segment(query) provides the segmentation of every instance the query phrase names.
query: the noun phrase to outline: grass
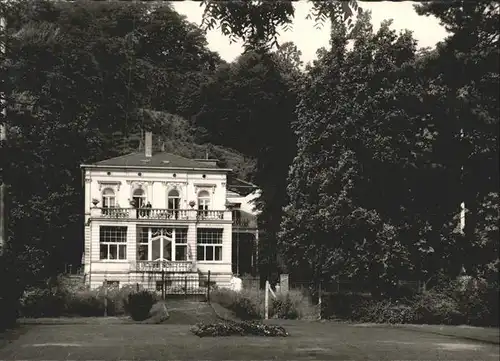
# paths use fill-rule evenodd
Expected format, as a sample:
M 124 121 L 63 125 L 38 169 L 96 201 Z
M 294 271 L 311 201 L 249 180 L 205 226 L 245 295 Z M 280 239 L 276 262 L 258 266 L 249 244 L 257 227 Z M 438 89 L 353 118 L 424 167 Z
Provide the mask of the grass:
M 96 318 L 66 318 L 38 320 L 24 320 L 22 325 L 0 339 L 0 359 L 21 360 L 164 360 L 172 359 L 181 360 L 201 359 L 206 360 L 390 360 L 398 359 L 413 360 L 441 360 L 445 359 L 462 360 L 476 359 L 487 360 L 499 360 L 499 346 L 465 339 L 472 334 L 493 336 L 495 332 L 498 339 L 498 329 L 466 328 L 462 327 L 420 326 L 417 333 L 411 326 L 359 325 L 344 323 L 284 320 L 269 320 L 265 322 L 282 325 L 291 335 L 285 338 L 245 337 L 237 336 L 213 338 L 200 338 L 190 333 L 190 327 L 197 322 L 213 322 L 219 319 L 209 304 L 182 300 L 169 300 L 168 306 L 171 317 L 166 324 L 154 325 L 136 324 L 124 317 Z M 436 327 L 442 332 L 447 332 L 455 337 L 438 334 Z M 43 321 L 37 325 L 26 323 Z M 218 314 L 224 310 L 219 307 Z
M 499 345 L 481 343 L 440 335 L 420 332 L 387 326 L 360 327 L 355 325 L 326 322 L 287 321 L 278 321 L 291 333 L 288 338 L 242 337 L 198 338 L 189 331 L 190 325 L 184 324 L 149 325 L 133 324 L 120 324 L 42 325 L 24 325 L 17 332 L 16 339 L 12 340 L 0 350 L 0 359 L 47 360 L 149 360 L 153 359 L 162 360 L 172 359 L 183 360 L 201 359 L 206 360 L 326 360 L 392 360 L 396 359 L 415 360 L 441 360 L 445 359 L 462 360 L 476 359 L 487 360 L 499 360 Z
M 174 300 L 168 300 L 167 305 L 168 311 L 170 316 L 168 320 L 161 323 L 164 324 L 187 325 L 192 325 L 198 322 L 210 323 L 220 321 L 217 315 L 211 307 L 206 302 L 201 302 L 178 299 Z M 38 325 L 64 325 L 87 324 L 93 325 L 98 324 L 112 325 L 127 324 L 132 324 L 136 323 L 127 316 L 121 316 L 117 317 L 65 317 L 43 318 L 23 318 L 19 320 L 21 324 Z

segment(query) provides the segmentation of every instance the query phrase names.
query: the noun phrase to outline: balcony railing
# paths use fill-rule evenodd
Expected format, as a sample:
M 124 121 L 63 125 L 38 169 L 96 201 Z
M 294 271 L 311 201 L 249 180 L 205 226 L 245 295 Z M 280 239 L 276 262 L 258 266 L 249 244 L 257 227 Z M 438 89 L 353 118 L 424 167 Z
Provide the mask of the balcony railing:
M 194 265 L 192 261 L 177 261 L 159 260 L 157 261 L 136 261 L 135 264 L 132 264 L 132 270 L 138 272 L 150 273 L 153 272 L 168 272 L 172 273 L 179 272 L 194 272 Z
M 231 220 L 232 216 L 231 211 L 219 210 L 214 210 L 178 209 L 174 210 L 170 209 L 144 208 L 101 208 L 95 207 L 91 209 L 91 217 L 96 218 L 125 219 L 140 219 L 163 220 L 196 220 L 200 221 L 207 220 Z

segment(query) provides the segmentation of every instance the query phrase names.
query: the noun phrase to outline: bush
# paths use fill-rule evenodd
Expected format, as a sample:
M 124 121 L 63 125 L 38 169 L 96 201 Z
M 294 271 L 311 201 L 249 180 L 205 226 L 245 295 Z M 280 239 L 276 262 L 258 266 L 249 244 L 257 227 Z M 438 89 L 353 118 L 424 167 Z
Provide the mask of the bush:
M 44 253 L 29 246 L 23 246 L 15 249 L 11 246 L 16 243 L 20 244 L 10 239 L 2 245 L 2 249 L 0 253 L 0 332 L 15 325 L 21 305 L 21 298 L 26 287 L 38 278 L 43 269 Z
M 498 304 L 499 292 L 498 282 L 488 284 L 486 281 L 478 279 L 471 279 L 463 285 L 465 286 L 453 291 L 453 296 L 457 303 L 459 311 L 463 314 L 466 319 L 465 323 L 476 326 L 498 326 L 499 322 L 499 308 Z
M 63 280 L 58 282 L 55 286 L 51 288 L 47 287 L 31 289 L 25 292 L 21 298 L 21 314 L 25 317 L 58 317 L 64 315 L 71 316 L 94 317 L 103 316 L 105 308 L 105 300 L 107 300 L 107 316 L 113 316 L 122 315 L 126 313 L 125 306 L 128 296 L 135 291 L 135 287 L 129 286 L 125 286 L 121 288 L 109 288 L 106 294 L 104 287 L 93 290 L 87 290 L 85 287 L 70 285 Z
M 264 295 L 258 290 L 242 290 L 241 292 L 237 292 L 227 289 L 215 289 L 211 295 L 211 301 L 215 302 L 228 309 L 233 311 L 237 317 L 243 320 L 263 319 L 264 307 Z
M 138 291 L 136 286 L 127 285 L 120 288 L 114 288 L 108 291 L 108 304 L 112 302 L 113 315 L 120 316 L 118 315 L 123 315 L 127 313 L 126 307 L 129 295 Z
M 415 315 L 413 307 L 409 305 L 401 303 L 398 301 L 382 300 L 384 301 L 376 301 L 368 302 L 357 311 L 353 316 L 359 321 L 364 322 L 383 323 L 398 324 L 413 323 L 415 319 Z
M 322 295 L 321 314 L 323 319 L 339 318 L 349 320 L 357 319 L 358 317 L 356 313 L 363 307 L 373 299 L 369 294 L 335 292 L 333 293 L 326 293 Z
M 67 298 L 66 309 L 66 315 L 75 315 L 85 317 L 94 317 L 103 316 L 105 307 L 104 302 L 104 298 L 100 298 L 95 291 L 82 291 L 72 295 Z M 112 302 L 108 302 L 108 311 L 111 316 L 113 313 L 113 306 Z
M 67 294 L 56 289 L 44 288 L 33 288 L 24 292 L 20 300 L 20 312 L 23 317 L 59 317 L 64 313 L 67 300 Z
M 143 321 L 149 317 L 149 312 L 154 304 L 156 303 L 156 295 L 148 291 L 145 290 L 129 294 L 125 306 L 127 313 L 129 313 L 133 320 L 138 321 Z
M 292 319 L 317 318 L 317 309 L 312 304 L 310 298 L 299 291 L 292 290 L 285 294 L 277 293 L 277 299 L 273 299 L 269 312 L 271 317 L 282 319 Z
M 405 300 L 411 300 L 418 294 L 417 289 L 414 288 L 407 284 L 399 284 L 394 287 L 391 287 L 387 289 L 384 293 L 385 296 L 390 299 L 395 301 L 398 300 L 404 301 Z
M 205 324 L 199 323 L 192 327 L 191 330 L 194 334 L 200 337 L 211 336 L 211 337 L 240 335 L 241 336 L 252 335 L 256 336 L 279 337 L 285 337 L 289 335 L 287 331 L 282 326 L 269 325 L 253 322 L 241 322 L 239 323 L 225 323 Z
M 265 298 L 264 291 L 253 289 L 244 290 L 237 292 L 227 289 L 217 289 L 211 295 L 211 301 L 215 302 L 228 309 L 233 311 L 238 318 L 248 321 L 249 320 L 264 319 L 265 305 L 264 306 Z M 316 316 L 316 309 L 311 304 L 309 298 L 298 291 L 291 291 L 287 294 L 276 293 L 277 299 L 274 299 L 270 294 L 269 317 L 284 319 L 296 319 L 307 318 Z
M 460 310 L 458 302 L 452 296 L 445 292 L 438 290 L 431 290 L 418 295 L 417 295 L 412 303 L 412 307 L 415 313 L 415 322 L 425 324 L 442 324 L 451 325 L 462 324 L 466 322 L 466 319 Z

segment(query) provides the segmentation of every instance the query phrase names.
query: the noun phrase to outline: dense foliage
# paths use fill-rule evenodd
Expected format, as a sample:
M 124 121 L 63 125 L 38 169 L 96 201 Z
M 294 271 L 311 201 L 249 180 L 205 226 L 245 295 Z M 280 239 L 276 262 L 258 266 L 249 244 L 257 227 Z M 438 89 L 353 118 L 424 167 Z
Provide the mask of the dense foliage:
M 39 274 L 43 272 L 43 262 L 44 254 L 41 252 L 30 247 L 17 247 L 16 251 L 8 244 L 2 247 L 2 252 L 0 255 L 0 331 L 14 325 L 18 314 L 21 299 L 24 289 L 34 283 Z
M 488 284 L 483 281 L 475 279 L 468 280 L 440 282 L 432 289 L 407 297 L 376 299 L 367 294 L 347 293 L 327 293 L 323 295 L 321 314 L 322 318 L 346 320 L 357 322 L 389 323 L 398 324 L 408 323 L 419 324 L 434 324 L 488 326 L 498 326 L 499 315 L 498 296 L 499 289 L 498 284 Z
M 145 320 L 149 317 L 149 313 L 151 309 L 157 300 L 157 296 L 153 293 L 146 290 L 145 290 L 129 294 L 126 306 L 126 308 L 131 317 L 135 321 L 141 321 Z
M 289 166 L 295 153 L 295 140 L 290 125 L 295 119 L 296 94 L 293 89 L 294 81 L 290 76 L 299 72 L 292 56 L 297 54 L 296 48 L 289 51 L 283 50 L 275 54 L 258 51 L 248 52 L 231 64 L 220 67 L 215 73 L 213 79 L 202 86 L 203 100 L 200 104 L 200 112 L 193 118 L 198 127 L 206 130 L 206 141 L 227 146 L 256 159 L 256 167 L 252 179 L 261 188 L 261 195 L 256 204 L 257 209 L 262 212 L 259 218 L 259 225 L 263 231 L 260 256 L 261 264 L 260 270 L 266 277 L 274 270 L 276 255 L 275 240 L 286 199 L 286 177 Z
M 129 286 L 118 288 L 109 288 L 100 287 L 94 290 L 89 290 L 79 283 L 75 283 L 63 277 L 58 277 L 57 279 L 44 282 L 38 282 L 25 290 L 20 298 L 19 311 L 20 316 L 37 318 L 42 317 L 77 316 L 83 317 L 118 316 L 129 314 L 128 303 L 128 296 L 137 292 L 136 287 Z
M 336 276 L 370 283 L 373 294 L 387 293 L 400 279 L 428 281 L 440 271 L 451 277 L 457 276 L 464 265 L 468 273 L 485 275 L 487 269 L 494 273 L 498 266 L 498 216 L 493 199 L 498 199 L 498 153 L 498 49 L 491 40 L 498 39 L 498 31 L 479 21 L 479 15 L 490 2 L 464 8 L 475 22 L 454 33 L 433 52 L 418 52 L 410 32 L 396 34 L 386 23 L 374 34 L 367 13 L 358 18 L 354 40 L 350 49 L 346 29 L 339 23 L 332 32 L 332 47 L 309 69 L 297 110 L 298 121 L 293 125 L 298 138 L 297 155 L 290 169 L 288 192 L 290 201 L 286 208 L 280 235 L 280 247 L 293 273 L 320 281 Z M 459 230 L 459 205 L 464 200 L 468 210 L 464 235 Z M 461 36 L 466 39 L 475 34 L 466 49 L 457 45 Z
M 3 63 L 3 85 L 7 97 L 9 137 L 1 149 L 2 178 L 8 184 L 9 233 L 16 238 L 14 245 L 31 245 L 49 252 L 48 272 L 53 274 L 62 269 L 65 263 L 80 263 L 83 241 L 82 223 L 83 191 L 80 165 L 137 150 L 141 141 L 141 131 L 147 127 L 155 130 L 155 147 L 178 153 L 185 156 L 204 157 L 207 150 L 236 171 L 241 178 L 250 178 L 254 168 L 253 158 L 220 146 L 199 145 L 198 133 L 185 118 L 199 112 L 199 84 L 204 83 L 222 62 L 218 55 L 208 50 L 203 32 L 177 13 L 167 4 L 99 2 L 56 2 L 40 0 L 34 2 L 14 1 L 5 4 L 7 25 L 5 59 Z
M 224 35 L 229 36 L 232 41 L 239 40 L 243 41 L 247 49 L 252 49 L 256 47 L 267 48 L 278 45 L 277 38 L 281 26 L 286 30 L 291 28 L 295 13 L 293 1 L 281 1 L 277 2 L 265 1 L 245 1 L 233 2 L 229 4 L 218 1 L 206 0 L 202 2 L 204 6 L 203 23 L 204 28 L 211 29 L 218 25 Z M 353 27 L 352 17 L 358 12 L 362 11 L 355 0 L 349 1 L 310 1 L 311 11 L 307 16 L 308 20 L 314 17 L 317 26 L 321 26 L 327 19 L 337 22 L 343 21 L 349 28 Z
M 203 31 L 164 3 L 132 2 L 65 2 L 16 0 L 1 3 L 8 29 L 1 35 L 7 51 L 2 56 L 2 89 L 8 105 L 9 142 L 2 142 L 0 160 L 1 177 L 8 185 L 9 233 L 10 247 L 0 268 L 3 290 L 15 290 L 0 297 L 8 315 L 33 277 L 54 275 L 67 263 L 79 264 L 83 246 L 83 190 L 79 165 L 139 149 L 142 129 L 155 131 L 155 147 L 190 157 L 203 157 L 207 151 L 237 172 L 238 177 L 256 182 L 263 191 L 256 205 L 259 210 L 261 272 L 266 279 L 286 269 L 296 278 L 312 279 L 317 284 L 335 277 L 370 284 L 373 296 L 393 296 L 398 279 L 435 283 L 437 273 L 454 279 L 463 270 L 490 283 L 498 279 L 499 223 L 499 75 L 499 3 L 492 1 L 424 2 L 415 7 L 420 14 L 437 16 L 451 34 L 433 50 L 418 50 L 411 32 L 395 33 L 387 21 L 374 33 L 369 14 L 359 11 L 355 2 L 313 2 L 313 14 L 318 21 L 332 20 L 331 48 L 318 50 L 318 60 L 303 72 L 299 50 L 291 43 L 281 44 L 273 53 L 269 49 L 279 26 L 289 24 L 294 15 L 292 2 L 205 2 L 205 27 L 220 22 L 223 33 L 245 40 L 247 51 L 230 65 L 209 49 Z M 239 312 L 260 317 L 260 302 L 237 297 L 226 301 Z M 372 313 L 407 318 L 408 307 L 394 306 L 393 300 L 373 306 Z M 293 301 L 284 299 L 277 307 L 281 313 L 295 317 Z M 499 299 L 493 292 L 481 291 L 481 303 Z M 466 204 L 465 229 L 459 228 L 461 202 Z M 40 264 L 27 262 L 37 251 L 41 249 Z M 452 309 L 449 295 L 436 308 Z M 39 298 L 53 297 L 53 293 L 43 291 Z M 36 309 L 35 295 L 29 302 Z M 93 297 L 86 303 L 93 310 Z
M 264 319 L 265 315 L 265 299 L 264 292 L 256 289 L 245 290 L 241 292 L 237 292 L 226 289 L 218 289 L 211 294 L 211 302 L 216 303 L 225 308 L 233 312 L 236 317 L 242 320 L 253 320 Z M 317 318 L 318 314 L 316 307 L 312 305 L 311 300 L 307 295 L 297 290 L 293 290 L 286 294 L 278 293 L 276 298 L 270 298 L 268 313 L 269 318 L 290 319 L 312 319 Z

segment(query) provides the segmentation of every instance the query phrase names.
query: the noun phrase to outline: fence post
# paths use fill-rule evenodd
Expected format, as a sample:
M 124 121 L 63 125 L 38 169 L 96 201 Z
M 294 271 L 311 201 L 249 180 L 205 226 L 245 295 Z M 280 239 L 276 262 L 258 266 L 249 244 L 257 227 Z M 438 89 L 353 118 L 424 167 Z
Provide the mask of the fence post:
M 108 312 L 107 311 L 108 304 L 107 303 L 107 289 L 108 291 L 107 283 L 107 279 L 105 279 L 104 282 L 104 317 L 107 317 Z
M 165 283 L 165 271 L 162 266 L 162 300 L 165 300 L 166 296 Z
M 187 286 L 188 288 L 188 279 L 186 275 L 184 280 L 185 290 L 185 294 L 186 298 L 188 294 Z
M 268 302 L 269 304 L 269 282 L 270 281 L 266 280 L 265 287 L 265 320 L 268 320 L 269 307 Z
M 319 317 L 318 315 L 319 320 L 321 320 L 322 304 L 322 293 L 321 282 L 319 283 L 318 294 L 318 307 Z
M 207 288 L 207 302 L 210 303 L 210 281 L 211 283 L 210 279 L 211 273 L 209 269 L 208 273 Z

